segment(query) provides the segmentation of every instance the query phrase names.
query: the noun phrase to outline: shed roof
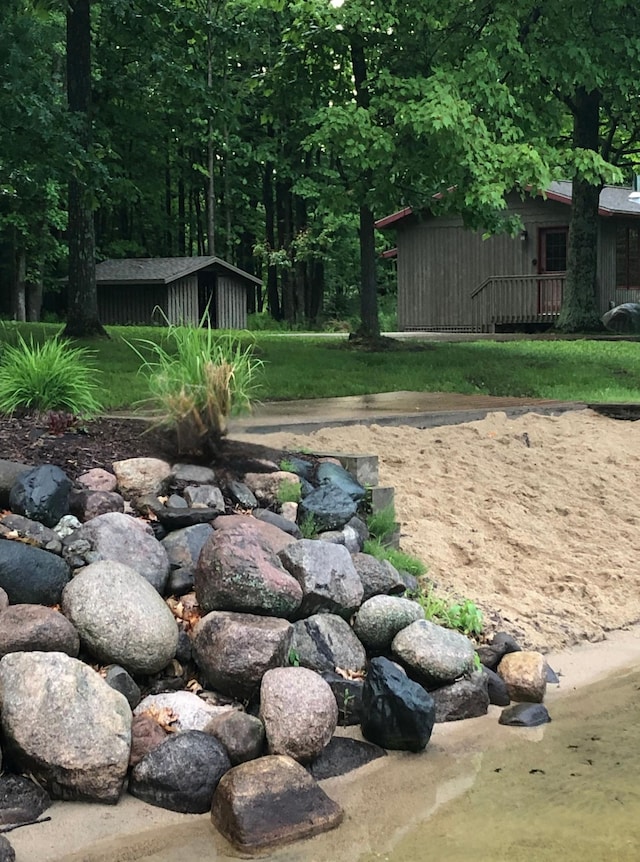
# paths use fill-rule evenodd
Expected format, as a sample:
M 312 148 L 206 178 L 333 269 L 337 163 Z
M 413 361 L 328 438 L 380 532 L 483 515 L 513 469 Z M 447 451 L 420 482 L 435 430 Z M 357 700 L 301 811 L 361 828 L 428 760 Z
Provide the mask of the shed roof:
M 640 198 L 630 199 L 632 189 L 628 187 L 605 186 L 600 193 L 599 204 L 599 215 L 606 216 L 624 215 L 634 217 L 640 217 Z M 559 181 L 551 184 L 542 194 L 549 199 L 570 205 L 572 198 L 572 183 L 568 181 Z M 375 226 L 380 229 L 397 225 L 397 223 L 414 214 L 414 210 L 410 207 L 405 207 L 397 212 L 376 221 Z M 441 198 L 443 194 L 440 193 L 433 198 Z
M 215 256 L 192 256 L 189 257 L 108 259 L 96 265 L 96 279 L 98 283 L 143 284 L 168 284 L 176 280 L 208 268 L 225 271 L 254 284 L 261 284 L 261 279 L 234 266 Z

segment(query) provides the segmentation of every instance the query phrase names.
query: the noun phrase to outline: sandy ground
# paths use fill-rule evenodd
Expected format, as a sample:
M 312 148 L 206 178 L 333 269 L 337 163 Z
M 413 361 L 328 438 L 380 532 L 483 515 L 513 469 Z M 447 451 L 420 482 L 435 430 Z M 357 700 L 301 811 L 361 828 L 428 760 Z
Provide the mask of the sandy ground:
M 312 451 L 378 454 L 381 485 L 395 486 L 397 515 L 402 527 L 401 548 L 425 561 L 438 592 L 473 599 L 484 611 L 489 624 L 510 631 L 527 646 L 549 651 L 585 640 L 600 640 L 608 630 L 620 629 L 640 619 L 640 515 L 635 511 L 640 484 L 640 424 L 606 418 L 587 409 L 554 416 L 530 414 L 510 419 L 503 413 L 491 413 L 481 421 L 421 430 L 410 427 L 352 426 L 322 430 L 303 436 L 286 433 L 260 436 L 264 444 Z

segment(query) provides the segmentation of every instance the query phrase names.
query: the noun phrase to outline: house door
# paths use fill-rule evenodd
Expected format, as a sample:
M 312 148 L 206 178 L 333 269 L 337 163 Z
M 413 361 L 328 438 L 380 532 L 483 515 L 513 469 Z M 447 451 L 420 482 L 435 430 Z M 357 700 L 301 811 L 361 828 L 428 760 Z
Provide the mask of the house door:
M 538 314 L 554 315 L 559 313 L 562 303 L 563 281 L 566 273 L 567 261 L 568 227 L 558 227 L 556 228 L 540 228 L 539 236 L 538 273 L 547 277 L 538 281 Z

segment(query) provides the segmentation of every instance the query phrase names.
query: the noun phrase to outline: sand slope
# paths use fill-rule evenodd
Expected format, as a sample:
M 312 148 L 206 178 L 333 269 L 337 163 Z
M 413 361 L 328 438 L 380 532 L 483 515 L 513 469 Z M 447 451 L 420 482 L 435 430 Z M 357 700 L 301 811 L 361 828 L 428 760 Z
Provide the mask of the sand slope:
M 640 423 L 617 421 L 586 410 L 549 417 L 531 413 L 511 420 L 503 413 L 492 413 L 480 422 L 421 430 L 410 427 L 348 426 L 318 431 L 304 436 L 283 433 L 260 438 L 267 444 L 295 449 L 378 454 L 380 461 L 380 484 L 396 487 L 396 511 L 402 526 L 402 548 L 424 560 L 439 590 L 472 599 L 482 607 L 491 625 L 505 628 L 533 647 L 545 650 L 602 638 L 607 630 L 618 629 L 640 619 L 640 539 L 638 503 L 640 487 Z

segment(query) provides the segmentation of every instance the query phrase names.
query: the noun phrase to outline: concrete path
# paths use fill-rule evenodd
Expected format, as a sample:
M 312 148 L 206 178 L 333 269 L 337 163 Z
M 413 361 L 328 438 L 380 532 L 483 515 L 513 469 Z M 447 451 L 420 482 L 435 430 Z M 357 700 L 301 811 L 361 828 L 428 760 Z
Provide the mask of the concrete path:
M 269 433 L 285 430 L 306 433 L 321 427 L 358 424 L 409 425 L 422 428 L 473 421 L 484 418 L 489 412 L 503 411 L 512 416 L 530 412 L 554 414 L 586 407 L 585 403 L 521 398 L 402 391 L 357 396 L 262 403 L 255 405 L 252 416 L 232 420 L 229 427 L 230 436 Z

